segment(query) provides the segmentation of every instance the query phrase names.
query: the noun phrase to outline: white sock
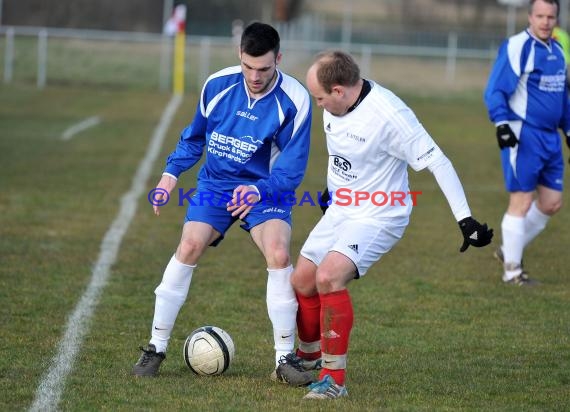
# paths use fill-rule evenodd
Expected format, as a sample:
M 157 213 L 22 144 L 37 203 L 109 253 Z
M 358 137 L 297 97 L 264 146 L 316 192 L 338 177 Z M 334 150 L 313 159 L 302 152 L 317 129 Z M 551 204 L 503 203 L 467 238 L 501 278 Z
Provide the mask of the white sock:
M 524 244 L 525 248 L 539 233 L 543 231 L 546 226 L 550 216 L 545 214 L 540 211 L 536 205 L 536 201 L 533 201 L 530 208 L 525 217 L 525 225 Z
M 502 230 L 502 248 L 504 256 L 505 272 L 503 280 L 507 281 L 519 275 L 522 270 L 520 266 L 522 258 L 524 246 L 525 222 L 525 218 L 505 214 L 503 218 L 501 226 Z
M 166 352 L 168 344 L 175 321 L 179 311 L 186 299 L 192 278 L 193 271 L 196 265 L 187 265 L 180 262 L 173 256 L 165 269 L 161 284 L 154 290 L 156 295 L 154 317 L 151 330 L 151 335 L 150 344 L 156 345 L 156 352 Z
M 296 319 L 298 305 L 290 280 L 293 268 L 291 265 L 282 269 L 268 269 L 267 293 L 266 295 L 268 314 L 273 326 L 275 357 L 275 361 L 276 367 L 281 356 L 293 351 L 295 341 Z

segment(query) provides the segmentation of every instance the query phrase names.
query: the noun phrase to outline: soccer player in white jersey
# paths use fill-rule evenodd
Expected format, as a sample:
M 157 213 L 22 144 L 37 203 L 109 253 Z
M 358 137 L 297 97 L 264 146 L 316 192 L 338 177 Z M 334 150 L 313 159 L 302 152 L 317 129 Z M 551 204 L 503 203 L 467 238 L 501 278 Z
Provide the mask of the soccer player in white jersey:
M 506 189 L 509 193 L 508 206 L 501 223 L 503 245 L 495 250 L 495 257 L 503 263 L 503 282 L 521 286 L 531 286 L 539 282 L 530 278 L 522 265 L 523 252 L 526 246 L 544 230 L 550 217 L 559 211 L 562 205 L 562 199 L 564 164 L 561 139 L 558 133 L 559 128 L 566 134 L 566 142 L 570 147 L 570 108 L 568 104 L 567 67 L 562 46 L 551 38 L 559 11 L 558 0 L 532 0 L 529 7 L 528 28 L 504 41 L 500 48 L 488 81 L 484 96 L 490 119 L 496 127 L 496 135 L 501 153 L 501 158 Z
M 492 231 L 472 218 L 462 185 L 451 163 L 423 127 L 409 107 L 391 92 L 372 81 L 361 78 L 359 68 L 351 56 L 343 51 L 327 51 L 319 54 L 307 72 L 306 84 L 317 105 L 323 108 L 323 122 L 329 157 L 327 184 L 332 200 L 326 212 L 311 232 L 303 246 L 291 279 L 299 304 L 297 323 L 299 346 L 295 353 L 287 354 L 277 369 L 278 378 L 292 385 L 305 385 L 313 380 L 312 370 L 322 367 L 318 381 L 311 383 L 306 399 L 326 399 L 346 396 L 345 376 L 349 338 L 353 322 L 353 308 L 347 287 L 350 280 L 360 278 L 398 242 L 408 224 L 413 202 L 411 195 L 396 202 L 409 192 L 407 165 L 418 171 L 428 167 L 442 190 L 461 229 L 464 240 L 459 251 L 464 252 L 470 245 L 481 247 L 491 243 Z M 350 202 L 346 199 L 349 193 L 354 196 Z
M 292 269 L 289 252 L 291 224 L 291 205 L 281 200 L 280 193 L 291 193 L 298 187 L 305 173 L 309 153 L 311 118 L 311 99 L 306 89 L 295 79 L 277 69 L 281 59 L 279 34 L 272 26 L 255 21 L 242 32 L 239 54 L 241 65 L 227 68 L 211 75 L 204 84 L 193 121 L 182 131 L 178 144 L 167 160 L 163 175 L 156 187 L 153 209 L 158 216 L 161 202 L 174 189 L 179 175 L 196 164 L 205 152 L 205 161 L 198 174 L 197 189 L 189 202 L 180 242 L 165 270 L 160 283 L 155 290 L 155 307 L 150 340 L 133 369 L 133 374 L 139 376 L 155 376 L 165 356 L 168 343 L 179 311 L 187 297 L 192 277 L 199 259 L 208 247 L 217 245 L 231 225 L 240 219 L 264 257 L 267 269 L 267 310 L 273 329 L 275 356 L 273 374 L 280 358 L 294 349 L 297 303 L 290 281 Z

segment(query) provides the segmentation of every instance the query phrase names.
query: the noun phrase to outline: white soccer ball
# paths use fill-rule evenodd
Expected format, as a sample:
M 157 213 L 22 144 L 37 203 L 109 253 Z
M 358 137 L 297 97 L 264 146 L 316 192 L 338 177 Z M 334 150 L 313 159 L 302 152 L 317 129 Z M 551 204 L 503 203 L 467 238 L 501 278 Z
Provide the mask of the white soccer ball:
M 220 328 L 215 326 L 203 326 L 193 331 L 186 339 L 183 350 L 183 357 L 188 367 L 196 374 L 206 376 L 219 375 L 225 372 L 232 362 L 235 352 L 235 347 L 232 338 L 227 332 Z

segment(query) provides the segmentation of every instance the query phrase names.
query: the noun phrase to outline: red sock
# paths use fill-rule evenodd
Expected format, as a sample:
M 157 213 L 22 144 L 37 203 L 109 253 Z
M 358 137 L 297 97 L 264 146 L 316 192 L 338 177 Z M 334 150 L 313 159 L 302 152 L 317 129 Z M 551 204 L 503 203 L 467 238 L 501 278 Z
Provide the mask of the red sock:
M 296 295 L 299 305 L 297 315 L 297 329 L 299 340 L 299 347 L 296 352 L 297 356 L 307 360 L 314 360 L 321 357 L 320 344 L 320 299 L 318 294 L 307 297 L 297 293 Z
M 348 290 L 346 289 L 340 291 L 326 294 L 320 294 L 321 310 L 320 316 L 321 322 L 321 349 L 323 353 L 323 366 L 326 366 L 326 360 L 332 361 L 330 368 L 324 367 L 320 373 L 320 380 L 327 374 L 334 379 L 337 384 L 344 385 L 346 372 L 345 372 L 348 347 L 350 334 L 353 324 L 353 308 Z

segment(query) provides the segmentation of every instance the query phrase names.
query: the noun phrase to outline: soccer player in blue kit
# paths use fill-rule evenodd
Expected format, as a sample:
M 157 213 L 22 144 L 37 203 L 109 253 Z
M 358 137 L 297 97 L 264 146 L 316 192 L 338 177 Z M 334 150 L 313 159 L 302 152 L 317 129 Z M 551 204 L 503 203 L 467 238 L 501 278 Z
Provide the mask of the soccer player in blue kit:
M 238 53 L 242 65 L 226 68 L 211 75 L 205 82 L 192 123 L 183 130 L 176 148 L 168 157 L 163 175 L 156 188 L 168 193 L 173 190 L 181 173 L 189 169 L 197 163 L 205 150 L 205 161 L 198 174 L 197 189 L 187 210 L 180 243 L 165 270 L 161 282 L 155 290 L 156 299 L 150 341 L 132 370 L 135 376 L 155 376 L 165 358 L 168 342 L 180 309 L 187 297 L 193 273 L 201 256 L 210 245 L 214 246 L 221 241 L 229 227 L 239 219 L 265 258 L 268 273 L 266 298 L 269 317 L 272 323 L 275 347 L 275 367 L 280 358 L 293 350 L 295 338 L 297 303 L 290 281 L 292 269 L 289 252 L 291 224 L 291 204 L 279 202 L 280 194 L 293 192 L 303 179 L 309 155 L 311 116 L 311 101 L 307 90 L 295 79 L 277 69 L 281 59 L 279 33 L 271 26 L 257 21 L 244 28 Z M 159 205 L 154 205 L 154 211 L 159 216 Z
M 559 12 L 558 0 L 531 0 L 529 4 L 528 28 L 503 42 L 490 75 L 484 96 L 490 119 L 496 125 L 496 134 L 500 150 L 506 189 L 509 193 L 508 206 L 501 223 L 502 235 L 502 245 L 495 252 L 495 257 L 503 263 L 504 271 L 502 279 L 505 283 L 517 285 L 532 285 L 538 283 L 529 277 L 522 264 L 523 250 L 545 227 L 550 217 L 561 209 L 562 201 L 563 177 L 564 165 L 561 139 L 557 129 L 561 129 L 566 136 L 566 141 L 570 146 L 570 116 L 566 83 L 566 65 L 561 45 L 551 38 Z

